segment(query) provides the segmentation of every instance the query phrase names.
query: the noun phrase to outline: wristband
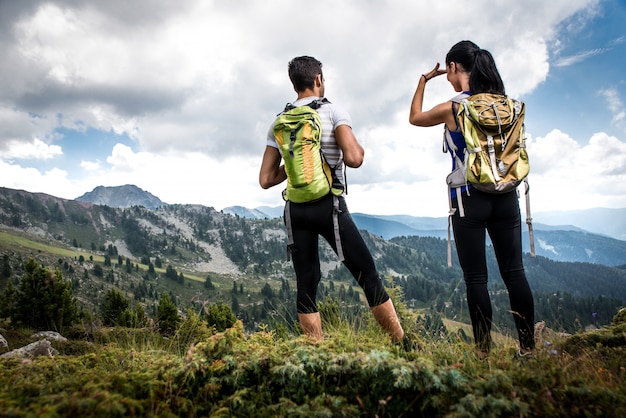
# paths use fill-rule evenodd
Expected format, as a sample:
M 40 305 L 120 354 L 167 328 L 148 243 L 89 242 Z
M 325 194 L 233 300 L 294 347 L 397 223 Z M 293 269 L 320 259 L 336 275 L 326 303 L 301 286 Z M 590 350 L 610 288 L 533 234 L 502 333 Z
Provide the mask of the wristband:
M 424 77 L 425 82 L 429 81 L 430 79 L 425 76 L 427 75 L 423 74 L 422 75 L 423 79 Z

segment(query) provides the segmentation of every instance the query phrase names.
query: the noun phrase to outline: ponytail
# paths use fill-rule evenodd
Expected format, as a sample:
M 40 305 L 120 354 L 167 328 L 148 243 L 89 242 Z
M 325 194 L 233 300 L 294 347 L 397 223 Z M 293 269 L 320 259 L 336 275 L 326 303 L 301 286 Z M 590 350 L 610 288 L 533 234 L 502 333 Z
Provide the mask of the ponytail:
M 505 94 L 505 90 L 503 82 L 490 52 L 481 48 L 471 41 L 466 40 L 459 42 L 452 47 L 446 56 L 446 64 L 448 65 L 452 62 L 456 62 L 462 66 L 464 70 L 470 73 L 469 83 L 471 93 L 488 93 Z
M 475 54 L 474 65 L 470 73 L 470 77 L 469 81 L 471 93 L 486 93 L 505 94 L 505 90 L 503 82 L 495 63 L 493 57 L 489 51 L 480 48 Z

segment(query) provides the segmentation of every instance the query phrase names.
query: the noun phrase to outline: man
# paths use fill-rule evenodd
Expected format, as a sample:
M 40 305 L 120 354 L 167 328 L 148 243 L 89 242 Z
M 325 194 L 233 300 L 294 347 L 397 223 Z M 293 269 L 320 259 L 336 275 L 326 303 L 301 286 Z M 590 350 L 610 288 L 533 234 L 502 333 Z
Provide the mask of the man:
M 342 193 L 338 196 L 332 192 L 316 201 L 303 203 L 286 202 L 285 219 L 288 229 L 290 224 L 293 240 L 290 250 L 297 279 L 297 309 L 299 322 L 305 334 L 318 343 L 323 339 L 321 320 L 316 304 L 316 295 L 321 276 L 318 248 L 318 239 L 320 235 L 326 239 L 336 253 L 343 256 L 343 262 L 362 288 L 375 318 L 395 342 L 404 342 L 404 332 L 398 320 L 394 306 L 385 289 L 375 267 L 373 259 L 349 213 Z M 345 191 L 344 164 L 356 169 L 363 163 L 364 151 L 353 133 L 349 114 L 339 106 L 326 101 L 317 111 L 322 122 L 321 140 L 323 153 L 335 176 Z M 302 106 L 324 97 L 324 80 L 321 62 L 311 57 L 303 56 L 292 59 L 288 67 L 289 77 L 298 96 L 293 106 Z M 261 187 L 267 189 L 281 183 L 287 179 L 280 149 L 275 138 L 272 124 L 267 136 L 267 144 L 263 157 L 259 178 Z M 338 237 L 334 234 L 338 223 Z

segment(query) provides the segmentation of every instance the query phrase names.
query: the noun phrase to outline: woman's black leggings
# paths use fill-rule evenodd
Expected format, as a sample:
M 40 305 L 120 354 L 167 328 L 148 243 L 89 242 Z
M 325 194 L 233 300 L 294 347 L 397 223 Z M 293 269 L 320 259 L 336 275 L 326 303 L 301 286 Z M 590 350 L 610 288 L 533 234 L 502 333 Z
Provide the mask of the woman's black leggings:
M 492 308 L 487 286 L 488 277 L 485 253 L 485 230 L 489 233 L 493 246 L 501 275 L 508 290 L 510 305 L 517 330 L 521 348 L 526 349 L 534 349 L 534 303 L 532 293 L 526 278 L 522 260 L 521 220 L 517 192 L 494 194 L 471 190 L 469 196 L 464 192 L 462 196 L 465 216 L 460 218 L 458 209 L 452 218 L 455 243 L 466 286 L 469 311 L 476 343 L 481 350 L 488 351 L 490 347 L 490 334 L 492 318 Z M 458 202 L 454 198 L 453 206 L 458 208 Z
M 297 281 L 297 313 L 310 313 L 317 312 L 316 295 L 321 276 L 320 263 L 318 248 L 318 238 L 320 234 L 337 253 L 333 223 L 333 196 L 330 194 L 315 202 L 301 204 L 289 202 L 291 221 L 294 243 L 291 254 Z M 339 196 L 339 207 L 338 220 L 343 253 L 345 259 L 344 263 L 364 292 L 370 307 L 376 306 L 385 302 L 389 299 L 377 270 L 370 252 L 351 217 L 344 198 Z

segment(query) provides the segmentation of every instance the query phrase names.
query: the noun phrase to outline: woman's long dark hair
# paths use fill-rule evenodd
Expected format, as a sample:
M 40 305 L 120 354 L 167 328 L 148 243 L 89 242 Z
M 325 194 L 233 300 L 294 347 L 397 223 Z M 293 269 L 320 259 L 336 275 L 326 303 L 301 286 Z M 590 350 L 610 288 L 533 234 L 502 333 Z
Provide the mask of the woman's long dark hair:
M 446 63 L 448 67 L 452 61 L 461 65 L 464 70 L 470 73 L 469 83 L 471 93 L 488 93 L 505 94 L 505 90 L 503 82 L 495 63 L 494 59 L 490 52 L 479 47 L 471 41 L 466 40 L 456 43 L 450 50 L 446 56 Z

